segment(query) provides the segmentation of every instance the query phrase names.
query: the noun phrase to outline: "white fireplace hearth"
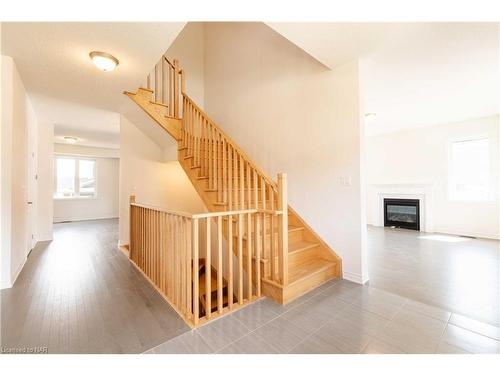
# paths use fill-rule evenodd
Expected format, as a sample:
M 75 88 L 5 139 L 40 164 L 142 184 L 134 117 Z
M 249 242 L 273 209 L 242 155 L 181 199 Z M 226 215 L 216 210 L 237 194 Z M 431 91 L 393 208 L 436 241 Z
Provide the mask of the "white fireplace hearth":
M 368 216 L 367 221 L 370 225 L 384 227 L 384 199 L 418 199 L 420 210 L 419 214 L 420 218 L 420 231 L 433 232 L 433 185 L 429 184 L 407 183 L 395 183 L 391 184 L 373 184 L 368 186 L 367 193 Z

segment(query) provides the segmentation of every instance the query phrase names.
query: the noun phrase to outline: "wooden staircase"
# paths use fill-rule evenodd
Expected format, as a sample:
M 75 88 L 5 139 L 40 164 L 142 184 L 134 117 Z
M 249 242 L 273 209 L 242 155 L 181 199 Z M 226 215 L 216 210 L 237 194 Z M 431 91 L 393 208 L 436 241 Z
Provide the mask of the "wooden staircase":
M 155 80 L 153 86 L 159 89 L 140 88 L 135 92 L 124 92 L 164 129 L 178 141 L 178 159 L 193 185 L 210 212 L 229 212 L 237 210 L 253 209 L 270 213 L 262 222 L 260 228 L 247 228 L 253 242 L 262 241 L 262 255 L 259 261 L 261 272 L 262 293 L 280 303 L 285 304 L 331 279 L 342 277 L 342 261 L 336 254 L 305 222 L 286 202 L 286 177 L 282 174 L 278 184 L 269 177 L 231 140 L 185 92 L 185 72 L 179 69 L 176 61 L 170 63 L 167 59 L 169 72 L 164 74 L 157 74 L 165 68 L 155 68 Z M 238 224 L 233 216 L 224 217 L 223 235 L 227 243 L 232 242 L 231 247 L 236 257 Z M 284 222 L 289 233 L 283 233 L 275 229 Z M 242 236 L 242 249 L 247 249 L 247 237 Z M 251 257 L 254 271 L 256 268 L 255 252 Z M 285 215 L 281 219 L 274 213 L 280 210 Z M 284 193 L 280 195 L 279 184 L 285 187 Z M 244 251 L 243 257 L 247 263 L 248 256 Z M 173 83 L 169 81 L 172 76 L 176 77 Z M 161 66 L 167 63 L 162 59 Z M 176 92 L 180 87 L 182 92 Z M 181 100 L 174 99 L 182 96 Z

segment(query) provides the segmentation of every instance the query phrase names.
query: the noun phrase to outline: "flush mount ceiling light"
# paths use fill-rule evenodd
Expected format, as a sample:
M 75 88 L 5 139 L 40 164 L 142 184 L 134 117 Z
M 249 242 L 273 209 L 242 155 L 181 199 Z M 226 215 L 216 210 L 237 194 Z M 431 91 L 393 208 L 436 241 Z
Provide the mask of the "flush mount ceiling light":
M 365 113 L 365 115 L 364 115 L 366 119 L 374 119 L 376 117 L 376 113 Z
M 76 137 L 66 136 L 62 137 L 64 138 L 65 142 L 70 144 L 74 144 L 79 140 Z
M 93 62 L 96 67 L 101 70 L 106 72 L 114 70 L 115 68 L 119 63 L 118 59 L 117 59 L 113 56 L 104 52 L 94 51 L 89 53 L 89 55 Z

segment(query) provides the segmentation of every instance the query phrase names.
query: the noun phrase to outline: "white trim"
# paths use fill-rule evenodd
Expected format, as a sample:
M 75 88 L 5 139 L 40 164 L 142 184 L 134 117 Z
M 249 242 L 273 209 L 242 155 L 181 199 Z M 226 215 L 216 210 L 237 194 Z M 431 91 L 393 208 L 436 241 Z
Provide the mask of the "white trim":
M 343 279 L 362 285 L 367 283 L 369 280 L 369 276 L 367 275 L 359 275 L 361 274 L 345 271 L 343 271 Z
M 27 257 L 25 257 L 23 261 L 18 268 L 15 273 L 15 276 L 13 280 L 11 281 L 8 280 L 4 280 L 0 289 L 7 289 L 12 288 L 16 281 L 23 268 L 27 261 Z
M 64 222 L 69 221 L 88 221 L 93 220 L 114 219 L 118 219 L 118 216 L 114 215 L 107 215 L 103 216 L 94 216 L 78 217 L 58 218 L 54 217 L 53 223 L 55 223 L 55 224 Z

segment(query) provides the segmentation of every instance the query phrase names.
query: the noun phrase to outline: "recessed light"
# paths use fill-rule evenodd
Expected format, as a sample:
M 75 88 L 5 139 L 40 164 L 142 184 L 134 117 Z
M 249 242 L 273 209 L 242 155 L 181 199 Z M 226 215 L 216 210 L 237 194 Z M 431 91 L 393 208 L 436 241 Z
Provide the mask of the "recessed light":
M 89 55 L 93 62 L 96 67 L 101 70 L 106 72 L 114 70 L 115 68 L 119 63 L 118 59 L 111 55 L 104 52 L 94 51 L 89 53 Z
M 66 136 L 62 137 L 64 138 L 65 142 L 70 144 L 74 144 L 79 140 L 76 137 Z
M 365 118 L 370 119 L 372 119 L 376 117 L 377 116 L 376 113 L 365 113 Z

